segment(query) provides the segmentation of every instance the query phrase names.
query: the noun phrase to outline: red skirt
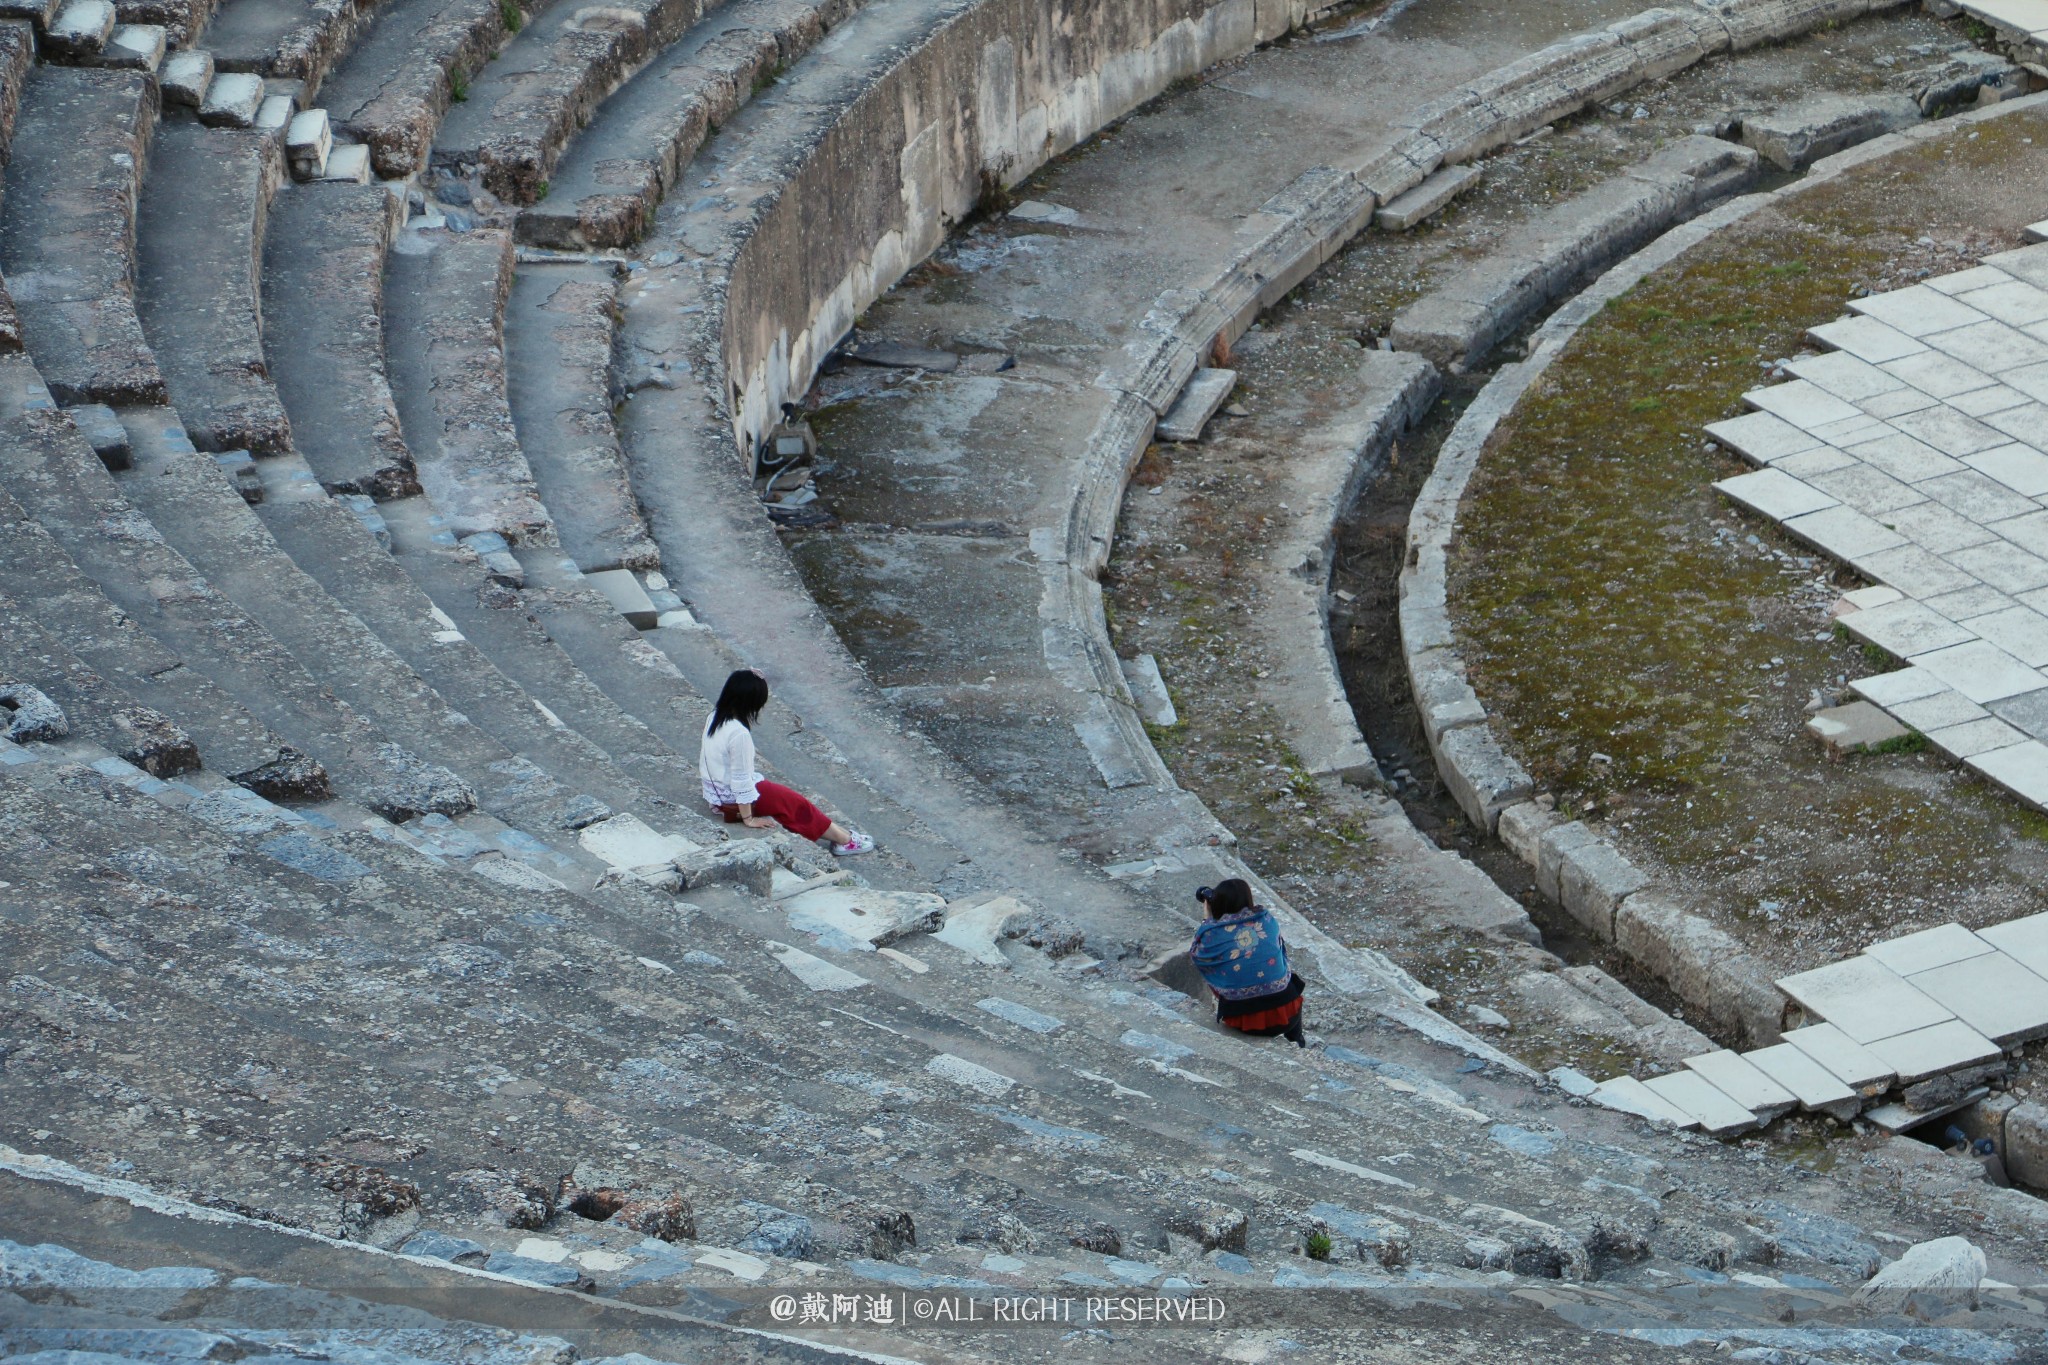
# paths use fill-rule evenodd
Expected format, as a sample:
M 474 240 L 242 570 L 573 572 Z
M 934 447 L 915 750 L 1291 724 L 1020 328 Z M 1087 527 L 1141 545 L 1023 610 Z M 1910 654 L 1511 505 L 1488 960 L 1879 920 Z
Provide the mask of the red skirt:
M 1298 997 L 1284 1004 L 1244 1015 L 1222 1018 L 1220 1022 L 1231 1028 L 1249 1033 L 1271 1033 L 1283 1031 L 1298 1019 L 1302 1010 L 1302 1000 Z

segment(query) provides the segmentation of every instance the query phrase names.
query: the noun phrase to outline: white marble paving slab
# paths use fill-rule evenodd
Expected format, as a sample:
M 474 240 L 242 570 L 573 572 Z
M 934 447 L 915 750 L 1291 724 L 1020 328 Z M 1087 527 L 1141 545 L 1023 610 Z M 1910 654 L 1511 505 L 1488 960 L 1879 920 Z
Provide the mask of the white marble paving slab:
M 2048 345 L 2009 324 L 1988 318 L 1981 322 L 1940 332 L 1925 339 L 1931 346 L 1986 373 L 1995 375 L 2020 366 L 2048 362 Z
M 1995 952 L 1994 948 L 1962 925 L 1950 923 L 1930 929 L 1874 943 L 1864 950 L 1865 954 L 1881 962 L 1893 971 L 1910 979 L 1912 974 Z
M 1866 418 L 1866 413 L 1805 381 L 1795 380 L 1787 383 L 1746 393 L 1743 398 L 1759 410 L 1772 413 L 1807 431 L 1835 422 Z
M 1827 1113 L 1846 1121 L 1861 1109 L 1862 1097 L 1838 1077 L 1790 1043 L 1780 1043 L 1743 1055 L 1751 1065 L 1794 1096 L 1801 1108 L 1809 1112 Z
M 1963 462 L 1975 470 L 1997 481 L 2019 495 L 2037 499 L 2048 493 L 2048 455 L 2019 442 L 2014 442 L 1967 456 Z
M 1902 390 L 1908 387 L 1902 380 L 1847 352 L 1835 351 L 1816 356 L 1805 356 L 1794 359 L 1788 368 L 1796 377 L 1807 380 L 1838 398 L 1851 403 L 1883 393 Z
M 1871 1041 L 1867 1045 L 1877 1057 L 1896 1072 L 1899 1085 L 1910 1085 L 1928 1077 L 1996 1060 L 2002 1052 L 1998 1045 L 1958 1019 L 1953 1018 L 1941 1023 Z
M 1847 448 L 1847 453 L 1902 481 L 1916 484 L 1924 480 L 1965 471 L 1965 464 L 1937 450 L 1923 441 L 1895 429 L 1871 440 L 1857 443 Z
M 1910 665 L 1901 669 L 1852 681 L 1851 688 L 1861 697 L 1887 709 L 1898 703 L 1927 697 L 1953 690 L 1943 681 L 1927 670 Z
M 1855 612 L 1841 618 L 1842 624 L 1855 635 L 1901 658 L 1907 658 L 1977 638 L 1971 630 L 1931 610 L 1919 601 L 1906 599 L 1883 606 Z
M 1780 521 L 1836 505 L 1839 500 L 1774 467 L 1716 482 L 1714 487 L 1732 500 L 1761 515 Z
M 2000 719 L 1988 717 L 1926 732 L 1927 739 L 1941 752 L 1958 761 L 1964 761 L 1998 749 L 2025 742 L 2029 737 Z
M 1986 641 L 1980 641 L 1944 648 L 1914 657 L 1913 662 L 1971 700 L 1983 704 L 2048 686 L 2048 678 Z
M 1973 619 L 1967 628 L 2027 665 L 2038 668 L 2048 664 L 2048 617 L 2030 608 L 2016 604 L 2012 608 Z
M 1868 1046 L 1879 1039 L 1941 1023 L 1953 1017 L 1951 1012 L 1912 987 L 1905 979 L 1866 954 L 1780 979 L 1776 985 L 1811 1014 L 1832 1024 L 1853 1040 Z
M 2048 1035 L 2048 981 L 2005 953 L 1996 952 L 1916 974 L 1914 985 L 1952 1010 L 1960 1020 L 2003 1048 Z
M 2002 538 L 1946 552 L 1946 558 L 1955 566 L 1972 575 L 2002 594 L 2017 595 L 2048 587 L 2048 561 Z
M 1852 508 L 1837 506 L 1788 520 L 1784 525 L 1794 534 L 1823 550 L 1844 560 L 1907 543 L 1904 537 Z
M 1850 312 L 1875 318 L 1910 336 L 1923 339 L 1934 333 L 1971 324 L 1985 317 L 1976 310 L 1924 285 L 1916 285 L 1899 290 L 1854 300 L 1849 303 Z
M 1879 365 L 1930 350 L 1925 344 L 1874 318 L 1868 317 L 1852 317 L 1811 328 L 1808 335 L 1820 343 L 1846 352 L 1867 362 Z
M 2048 978 L 2048 913 L 2042 913 L 1978 930 L 1978 936 L 2038 974 Z
M 2025 743 L 1995 750 L 1969 758 L 1967 765 L 2038 809 L 2048 810 L 2048 747 L 2036 739 Z
M 1799 1102 L 1796 1095 L 1732 1050 L 1724 1049 L 1685 1059 L 1684 1065 L 1699 1075 L 1717 1090 L 1766 1123 L 1795 1107 Z
M 1998 381 L 1976 369 L 1941 352 L 1925 349 L 1893 360 L 1882 362 L 1881 368 L 1918 390 L 1943 400 L 1955 395 L 1992 386 Z
M 2003 433 L 1947 405 L 1904 414 L 1890 420 L 1891 426 L 1917 438 L 1945 454 L 1960 458 L 2006 444 L 2009 438 Z
M 1706 429 L 1709 435 L 1731 450 L 1759 464 L 1770 464 L 1787 456 L 1814 449 L 1822 444 L 1816 438 L 1770 412 L 1757 411 L 1709 425 Z
M 1954 295 L 1960 301 L 1992 318 L 2017 327 L 2048 321 L 2048 292 L 2034 285 L 2012 279 L 2001 272 L 1992 271 L 2002 278 L 2000 283 Z
M 1923 733 L 1956 726 L 1987 717 L 1991 713 L 1953 690 L 1945 690 L 1932 696 L 1896 704 L 1885 709 L 1899 721 Z
M 1895 1073 L 1869 1049 L 1849 1037 L 1833 1024 L 1822 1022 L 1783 1033 L 1783 1042 L 1795 1047 L 1852 1089 L 1866 1096 L 1881 1093 L 1895 1077 Z
M 1692 1071 L 1680 1071 L 1644 1081 L 1647 1088 L 1659 1097 L 1692 1117 L 1703 1131 L 1716 1135 L 1740 1132 L 1759 1126 L 1757 1116 Z

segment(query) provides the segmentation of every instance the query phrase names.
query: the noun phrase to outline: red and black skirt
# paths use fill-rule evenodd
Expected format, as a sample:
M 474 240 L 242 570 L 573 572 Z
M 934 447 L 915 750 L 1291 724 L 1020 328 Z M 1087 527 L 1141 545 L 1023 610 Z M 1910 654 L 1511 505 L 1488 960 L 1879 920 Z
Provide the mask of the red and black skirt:
M 1305 982 L 1298 974 L 1292 974 L 1289 983 L 1279 991 L 1238 1000 L 1218 999 L 1217 1016 L 1219 1021 L 1230 1028 L 1250 1034 L 1269 1036 L 1286 1032 L 1294 1026 L 1301 1013 Z

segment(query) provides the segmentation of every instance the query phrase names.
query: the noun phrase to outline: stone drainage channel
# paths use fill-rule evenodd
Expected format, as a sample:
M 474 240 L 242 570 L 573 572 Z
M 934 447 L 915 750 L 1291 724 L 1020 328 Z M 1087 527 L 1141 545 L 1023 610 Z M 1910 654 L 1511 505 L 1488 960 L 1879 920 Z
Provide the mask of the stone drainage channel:
M 1389 588 L 1393 575 L 1387 558 L 1388 529 L 1404 522 L 1407 503 L 1461 405 L 1479 385 L 1480 374 L 1453 375 L 1449 394 L 1405 442 L 1394 474 L 1372 486 L 1342 530 L 1334 587 L 1339 590 L 1332 626 L 1358 721 L 1390 777 L 1405 769 L 1410 780 L 1395 787 L 1413 823 L 1471 858 L 1511 897 L 1533 911 L 1549 947 L 1571 962 L 1600 964 L 1656 1004 L 1676 1004 L 1664 989 L 1577 929 L 1576 923 L 1531 891 L 1529 876 L 1508 852 L 1455 817 L 1456 808 L 1437 784 L 1404 681 L 1385 670 L 1400 659 Z M 1832 48 L 1822 54 L 1781 49 L 1710 66 L 1694 92 L 1678 81 L 1584 120 L 1560 124 L 1551 147 L 1577 142 L 1581 155 L 1549 155 L 1544 147 L 1520 147 L 1507 155 L 1540 164 L 1522 177 L 1489 162 L 1487 178 L 1501 180 L 1501 193 L 1540 203 L 1584 186 L 1639 157 L 1645 143 L 1628 144 L 1627 131 L 1645 125 L 1667 137 L 1686 133 L 1730 103 L 1730 85 L 1738 98 L 1755 99 L 1759 88 L 1780 80 L 1793 90 L 1815 86 L 1811 66 L 1835 55 Z M 934 297 L 972 289 L 974 242 L 970 234 L 964 249 L 942 253 L 935 271 L 922 282 Z M 1450 254 L 1483 252 L 1489 214 L 1455 209 L 1447 222 L 1456 225 L 1462 212 L 1468 229 Z M 1388 314 L 1419 292 L 1419 285 L 1372 303 L 1373 319 L 1352 333 L 1384 332 Z M 1399 238 L 1373 233 L 1353 245 L 1368 257 Z M 1942 30 L 1918 18 L 1861 26 L 1851 34 L 1899 24 Z M 887 332 L 891 299 L 878 307 L 870 324 Z M 1824 74 L 1856 88 L 1857 74 L 1845 68 Z M 1021 193 L 1045 193 L 1058 168 Z M 1277 331 L 1290 305 L 1281 306 L 1262 330 Z M 829 466 L 821 472 L 819 492 L 833 493 Z M 1869 53 L 1852 53 L 1848 61 L 1862 61 L 1867 77 Z M 828 449 L 833 443 L 835 422 L 827 426 Z M 1419 272 L 1410 267 L 1401 277 L 1410 282 Z M 831 610 L 829 591 L 818 594 Z M 1181 773 L 1192 788 L 1202 785 Z

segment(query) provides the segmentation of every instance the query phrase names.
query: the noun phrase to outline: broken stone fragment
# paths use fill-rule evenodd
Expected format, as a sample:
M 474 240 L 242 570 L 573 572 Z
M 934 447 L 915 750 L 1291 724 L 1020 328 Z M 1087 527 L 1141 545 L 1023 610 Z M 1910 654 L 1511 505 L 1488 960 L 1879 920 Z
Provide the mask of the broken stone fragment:
M 1900 1307 L 1918 1290 L 1962 1300 L 1957 1306 L 1977 1307 L 1977 1291 L 1987 1272 L 1987 1262 L 1983 1251 L 1963 1237 L 1951 1236 L 1913 1245 L 1895 1261 L 1881 1269 L 1857 1293 L 1859 1300 L 1892 1308 Z
M 734 884 L 759 898 L 771 894 L 773 874 L 778 864 L 773 847 L 765 840 L 747 840 L 676 854 L 671 863 L 680 876 L 682 889 L 693 889 L 714 884 Z
M 1115 1228 L 1106 1223 L 1095 1223 L 1075 1228 L 1070 1234 L 1069 1240 L 1071 1245 L 1108 1256 L 1119 1256 L 1123 1249 L 1123 1243 L 1120 1235 Z
M 1168 1218 L 1167 1231 L 1187 1237 L 1199 1243 L 1203 1251 L 1224 1250 L 1242 1252 L 1246 1250 L 1250 1223 L 1249 1217 L 1243 1211 L 1209 1203 L 1200 1203 L 1178 1210 Z
M 327 800 L 332 794 L 328 776 L 322 765 L 289 745 L 281 745 L 276 758 L 256 768 L 229 775 L 230 781 L 269 800 L 317 802 Z
M 40 690 L 27 684 L 0 684 L 0 719 L 6 722 L 4 738 L 18 743 L 36 740 L 53 741 L 65 738 L 70 732 L 69 722 L 62 709 Z
M 386 743 L 379 746 L 379 757 L 386 763 L 389 774 L 385 781 L 368 787 L 361 798 L 371 810 L 398 824 L 422 815 L 437 814 L 453 817 L 469 812 L 477 806 L 474 788 L 458 775 L 442 767 L 426 763 L 399 746 Z
M 190 736 L 167 717 L 146 706 L 131 704 L 117 707 L 109 713 L 108 720 L 115 733 L 105 738 L 119 757 L 155 777 L 163 779 L 200 769 L 202 765 L 199 751 Z
M 544 1226 L 556 1213 L 564 1178 L 542 1181 L 524 1174 L 502 1169 L 480 1168 L 457 1173 L 450 1179 L 461 1195 L 466 1211 L 513 1229 L 536 1230 Z

